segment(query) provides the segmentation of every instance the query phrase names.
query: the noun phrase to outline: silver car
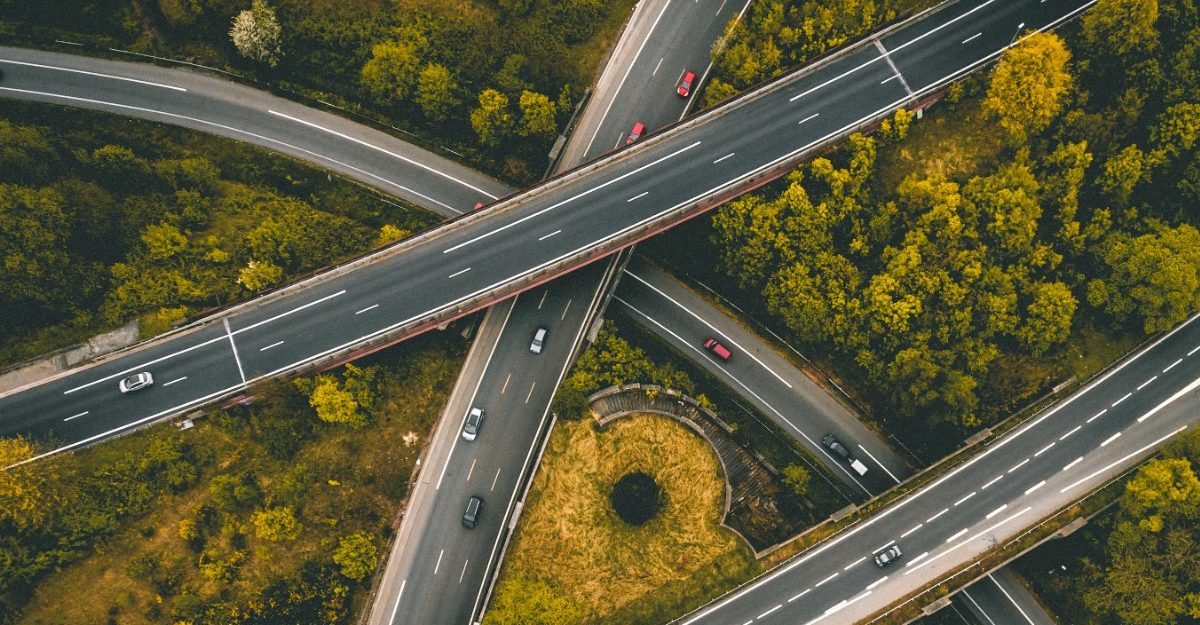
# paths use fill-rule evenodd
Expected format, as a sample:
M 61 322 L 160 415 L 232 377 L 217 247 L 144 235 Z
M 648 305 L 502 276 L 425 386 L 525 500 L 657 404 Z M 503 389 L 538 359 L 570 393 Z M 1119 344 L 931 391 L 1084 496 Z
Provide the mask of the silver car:
M 876 555 L 874 559 L 877 566 L 884 567 L 896 561 L 903 555 L 898 545 L 892 545 L 892 546 Z
M 462 438 L 468 441 L 472 441 L 476 439 L 478 433 L 482 423 L 484 416 L 483 410 L 477 407 L 472 407 L 469 412 L 464 423 L 462 434 Z
M 119 388 L 122 393 L 129 393 L 138 391 L 153 385 L 154 381 L 151 372 L 141 372 L 131 375 L 120 381 Z

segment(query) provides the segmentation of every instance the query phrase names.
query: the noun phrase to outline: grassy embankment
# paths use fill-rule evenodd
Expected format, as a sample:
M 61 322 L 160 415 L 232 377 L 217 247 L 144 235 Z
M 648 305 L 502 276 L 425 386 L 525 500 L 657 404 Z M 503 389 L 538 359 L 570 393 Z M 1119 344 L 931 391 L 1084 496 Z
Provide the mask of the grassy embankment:
M 719 526 L 725 486 L 719 461 L 705 441 L 677 422 L 659 415 L 636 415 L 617 420 L 602 431 L 590 420 L 560 422 L 553 433 L 505 565 L 488 623 L 535 623 L 573 613 L 580 623 L 632 624 L 662 622 L 757 571 L 749 549 L 735 534 Z M 653 476 L 665 495 L 665 504 L 657 517 L 637 528 L 618 519 L 608 499 L 612 486 L 623 474 L 640 470 Z M 553 597 L 555 601 L 525 603 L 520 599 L 531 586 Z M 553 606 L 552 614 L 538 614 L 548 606 Z

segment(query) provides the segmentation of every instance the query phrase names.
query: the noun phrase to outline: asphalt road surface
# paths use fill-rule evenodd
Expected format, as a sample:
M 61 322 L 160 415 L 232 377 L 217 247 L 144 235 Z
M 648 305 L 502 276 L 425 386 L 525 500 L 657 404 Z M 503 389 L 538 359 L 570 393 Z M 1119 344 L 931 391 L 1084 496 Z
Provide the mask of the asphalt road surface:
M 710 303 L 704 296 L 648 262 L 635 258 L 626 271 L 615 300 L 619 307 L 681 353 L 688 356 L 799 441 L 852 490 L 846 494 L 849 501 L 861 501 L 864 495 L 877 496 L 914 473 L 904 459 L 883 437 L 863 424 L 829 389 L 818 384 L 775 346 L 748 330 L 744 324 Z M 1003 568 L 954 595 L 982 625 L 1055 625 L 1052 618 L 1009 569 Z M 832 433 L 870 468 L 867 477 L 848 472 L 845 462 L 834 457 L 816 442 L 826 433 Z M 729 362 L 719 362 L 701 346 L 708 337 L 715 337 L 734 352 Z
M 590 326 L 612 272 L 616 259 L 558 278 L 545 288 L 518 295 L 511 312 L 489 311 L 479 331 L 485 335 L 498 335 L 500 343 L 527 353 L 531 326 L 546 325 L 555 338 L 539 357 L 521 359 L 519 367 L 494 366 L 489 350 L 473 349 L 464 368 L 463 379 L 481 376 L 477 390 L 462 384 L 452 394 L 447 415 L 435 436 L 435 449 L 448 437 L 455 437 L 468 403 L 530 417 L 507 421 L 501 434 L 504 453 L 486 452 L 487 465 L 505 476 L 488 493 L 488 523 L 470 531 L 445 520 L 457 516 L 471 492 L 469 482 L 460 479 L 485 459 L 469 454 L 452 454 L 443 461 L 448 478 L 434 491 L 425 486 L 431 476 L 424 475 L 411 500 L 368 619 L 371 624 L 414 623 L 464 623 L 478 615 L 503 545 L 514 524 L 508 522 L 517 505 L 529 465 L 540 454 L 538 433 L 544 431 L 550 400 Z M 711 42 L 695 38 L 697 32 L 716 37 L 733 13 L 733 5 L 707 0 L 703 3 L 674 0 L 640 2 L 580 118 L 558 166 L 563 170 L 608 151 L 609 146 L 593 143 L 589 152 L 580 137 L 622 133 L 631 110 L 645 116 L 651 129 L 681 117 L 688 101 L 676 95 L 674 81 L 657 72 L 663 65 L 686 66 L 706 61 Z M 545 320 L 540 292 L 570 303 L 563 318 Z M 446 576 L 438 561 L 461 561 L 466 563 L 457 583 Z M 508 387 L 532 389 L 521 405 L 513 405 L 520 398 L 506 391 Z
M 270 298 L 203 328 L 90 368 L 78 370 L 40 387 L 0 398 L 0 435 L 25 433 L 75 444 L 106 436 L 112 431 L 182 411 L 223 394 L 237 393 L 249 381 L 275 374 L 312 359 L 336 353 L 441 310 L 453 309 L 473 296 L 505 284 L 507 293 L 528 287 L 528 274 L 577 252 L 629 234 L 657 218 L 782 159 L 786 159 L 867 118 L 888 111 L 910 99 L 910 94 L 937 85 L 995 56 L 1016 34 L 1015 22 L 1037 29 L 1067 18 L 1084 6 L 1061 1 L 999 3 L 991 0 L 982 4 L 956 4 L 883 39 L 880 45 L 864 47 L 810 73 L 795 76 L 763 94 L 612 157 L 571 178 L 528 192 L 502 209 L 478 213 L 406 247 L 406 251 L 283 297 Z M 64 73 L 15 63 L 6 56 L 1 62 L 5 70 L 4 95 L 29 96 L 43 72 Z M 166 383 L 116 401 L 116 380 L 124 374 L 151 369 Z M 68 72 L 80 81 L 98 81 L 107 94 L 126 81 Z M 168 87 L 154 87 L 165 104 L 179 93 Z
M 1193 318 L 1092 381 L 1080 391 L 1022 425 L 961 466 L 922 489 L 793 560 L 739 592 L 682 620 L 689 625 L 704 623 L 855 623 L 936 579 L 940 579 L 1006 541 L 1140 461 L 1168 439 L 1198 421 L 1194 406 L 1200 379 L 1200 324 Z M 904 555 L 897 564 L 881 569 L 870 558 L 891 545 L 900 545 Z

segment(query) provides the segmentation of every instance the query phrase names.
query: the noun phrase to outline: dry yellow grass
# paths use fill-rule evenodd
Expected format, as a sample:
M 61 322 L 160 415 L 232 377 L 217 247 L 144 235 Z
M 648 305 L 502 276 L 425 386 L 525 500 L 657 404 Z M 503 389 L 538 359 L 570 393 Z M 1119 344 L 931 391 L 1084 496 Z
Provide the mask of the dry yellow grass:
M 724 494 L 724 480 L 715 453 L 701 437 L 674 421 L 660 415 L 638 415 L 618 420 L 600 432 L 591 421 L 562 421 L 554 432 L 545 460 L 534 482 L 533 495 L 524 515 L 504 575 L 544 581 L 585 609 L 589 620 L 604 617 L 635 601 L 687 580 L 690 575 L 731 554 L 749 554 L 749 550 L 728 530 L 719 526 Z M 665 493 L 665 505 L 657 517 L 640 527 L 629 526 L 617 517 L 608 500 L 612 484 L 631 470 L 652 474 Z

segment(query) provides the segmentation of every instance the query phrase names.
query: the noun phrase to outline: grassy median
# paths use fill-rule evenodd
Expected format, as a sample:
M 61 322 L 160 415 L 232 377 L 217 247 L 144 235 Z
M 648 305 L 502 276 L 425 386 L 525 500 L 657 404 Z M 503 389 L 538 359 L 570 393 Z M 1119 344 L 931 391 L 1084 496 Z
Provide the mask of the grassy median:
M 716 454 L 702 438 L 682 425 L 664 416 L 645 414 L 619 419 L 602 431 L 590 420 L 560 422 L 553 433 L 486 622 L 490 625 L 509 623 L 554 623 L 563 622 L 648 623 L 666 620 L 748 575 L 755 566 L 749 548 L 731 531 L 719 526 L 724 503 L 724 478 Z M 657 516 L 636 528 L 619 519 L 608 500 L 612 487 L 622 476 L 635 470 L 650 474 L 663 491 L 663 505 Z

